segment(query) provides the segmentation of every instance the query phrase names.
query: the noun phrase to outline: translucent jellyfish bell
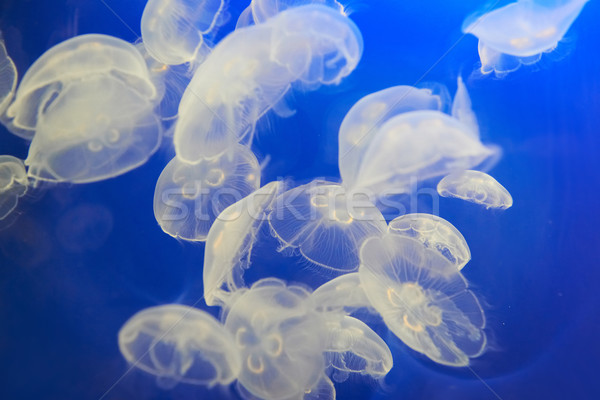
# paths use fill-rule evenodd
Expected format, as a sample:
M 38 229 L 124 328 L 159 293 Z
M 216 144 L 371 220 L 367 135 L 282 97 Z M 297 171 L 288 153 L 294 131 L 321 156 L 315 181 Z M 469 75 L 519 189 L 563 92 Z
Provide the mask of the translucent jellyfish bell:
M 186 164 L 176 157 L 172 159 L 162 172 L 157 182 L 154 197 L 154 211 L 155 217 L 164 232 L 176 238 L 192 241 L 202 241 L 206 240 L 210 228 L 217 217 L 223 210 L 255 191 L 260 185 L 260 168 L 255 156 L 246 146 L 236 145 L 227 152 L 216 158 L 203 160 L 196 164 Z
M 327 282 L 315 289 L 312 296 L 317 309 L 321 312 L 325 312 L 339 314 L 350 314 L 357 309 L 364 308 L 371 308 L 370 302 L 364 291 L 358 272 L 354 272 L 341 275 Z
M 358 195 L 349 195 L 342 186 L 324 181 L 314 181 L 310 183 L 294 188 L 279 196 L 269 217 L 269 222 L 275 237 L 280 241 L 282 249 L 297 248 L 304 257 L 313 263 L 327 269 L 345 272 L 355 271 L 359 266 L 358 250 L 365 238 L 382 234 L 386 229 L 385 221 L 379 210 L 366 199 L 360 199 Z
M 232 336 L 216 319 L 206 312 L 190 307 L 172 304 L 144 309 L 129 319 L 120 330 L 118 336 L 119 349 L 124 358 L 136 367 L 156 376 L 160 385 L 164 387 L 171 387 L 179 383 L 213 386 L 218 384 L 227 385 L 236 379 L 241 368 L 241 361 Z
M 0 220 L 5 219 L 16 207 L 18 203 L 18 199 L 24 195 L 28 188 L 28 178 L 22 161 L 15 157 L 7 155 L 0 155 Z
M 17 81 L 17 71 L 12 59 L 8 56 L 2 34 L 0 31 L 0 118 L 12 100 L 15 92 Z
M 507 209 L 511 207 L 513 203 L 512 195 L 497 181 L 489 175 L 480 171 L 466 170 L 467 171 L 456 172 L 445 177 L 438 183 L 437 190 L 440 195 L 444 197 L 452 197 L 461 199 L 484 206 L 488 209 L 492 208 L 503 209 Z
M 243 273 L 244 269 L 248 268 L 251 253 L 258 231 L 267 218 L 267 214 L 282 186 L 280 182 L 271 182 L 236 203 L 232 204 L 219 215 L 209 231 L 206 240 L 203 274 L 204 292 L 204 298 L 208 306 L 218 305 L 224 306 L 233 302 L 231 296 L 244 286 Z
M 250 25 L 263 23 L 270 18 L 287 9 L 307 5 L 320 5 L 332 8 L 344 16 L 344 8 L 337 0 L 253 0 L 249 6 L 243 11 L 236 25 L 236 29 Z
M 485 350 L 486 338 L 484 330 L 485 322 L 483 311 L 477 299 L 469 289 L 466 281 L 453 263 L 449 261 L 438 252 L 427 248 L 418 240 L 398 235 L 387 235 L 381 238 L 369 238 L 360 249 L 361 265 L 359 269 L 360 280 L 373 307 L 380 313 L 389 329 L 408 346 L 414 350 L 422 353 L 437 363 L 452 366 L 464 366 L 469 364 L 471 358 L 479 356 Z
M 228 312 L 225 322 L 225 327 L 235 338 L 235 348 L 241 355 L 242 367 L 238 377 L 238 383 L 253 396 L 265 399 L 277 399 L 300 398 L 308 390 L 316 386 L 321 379 L 324 369 L 323 352 L 325 348 L 324 335 L 324 321 L 314 308 L 310 300 L 310 293 L 298 286 L 286 286 L 284 282 L 272 278 L 259 281 L 241 295 Z
M 427 248 L 437 251 L 455 265 L 461 270 L 468 262 L 471 258 L 471 254 L 466 241 L 462 234 L 450 223 L 444 219 L 434 215 L 421 213 L 403 215 L 396 218 L 389 223 L 388 228 L 389 233 L 413 238 L 419 241 Z

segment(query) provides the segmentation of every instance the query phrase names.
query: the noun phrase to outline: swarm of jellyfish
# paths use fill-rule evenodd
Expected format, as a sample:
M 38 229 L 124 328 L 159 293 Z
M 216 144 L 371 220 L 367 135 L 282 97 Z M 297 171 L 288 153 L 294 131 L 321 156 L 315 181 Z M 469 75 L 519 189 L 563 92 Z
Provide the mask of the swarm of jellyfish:
M 156 179 L 153 214 L 161 230 L 179 240 L 204 243 L 204 256 L 201 260 L 205 305 L 219 307 L 219 317 L 197 305 L 166 304 L 144 309 L 127 319 L 118 333 L 118 347 L 126 362 L 154 377 L 159 386 L 167 390 L 177 385 L 232 386 L 244 400 L 335 399 L 337 387 L 352 375 L 381 383 L 394 365 L 392 350 L 370 323 L 379 321 L 416 356 L 444 366 L 465 367 L 487 350 L 486 316 L 477 296 L 462 273 L 472 256 L 466 239 L 452 223 L 434 214 L 416 213 L 388 216 L 383 214 L 378 201 L 394 195 L 410 194 L 416 183 L 435 187 L 439 195 L 477 204 L 488 210 L 506 210 L 513 205 L 512 195 L 488 173 L 501 157 L 500 147 L 483 140 L 465 81 L 459 76 L 453 100 L 443 85 L 415 86 L 400 84 L 366 95 L 349 108 L 337 131 L 340 180 L 316 179 L 300 185 L 288 180 L 265 182 L 261 179 L 262 166 L 251 148 L 262 117 L 271 112 L 282 118 L 294 114 L 284 104 L 293 90 L 314 91 L 325 85 L 338 85 L 357 68 L 365 45 L 359 27 L 351 20 L 343 5 L 335 0 L 252 0 L 238 18 L 233 31 L 216 40 L 230 16 L 225 0 L 149 0 L 141 16 L 141 40 L 134 44 L 103 34 L 78 35 L 49 49 L 20 78 L 4 44 L 0 40 L 0 120 L 11 133 L 31 142 L 25 161 L 9 155 L 0 155 L 0 220 L 6 219 L 42 182 L 80 184 L 114 178 L 144 164 L 165 141 L 176 153 Z M 480 73 L 501 76 L 537 61 L 557 46 L 588 0 L 548 1 L 521 0 L 465 18 L 462 30 L 479 38 Z M 274 254 L 281 252 L 289 263 L 310 264 L 305 273 L 324 275 L 327 281 L 313 288 L 306 282 L 288 282 L 269 274 L 250 281 L 244 275 L 254 266 L 253 249 L 264 240 Z M 168 74 L 180 65 L 184 88 L 175 87 Z M 177 96 L 177 111 L 164 108 L 166 96 Z M 475 206 L 473 212 L 489 212 Z

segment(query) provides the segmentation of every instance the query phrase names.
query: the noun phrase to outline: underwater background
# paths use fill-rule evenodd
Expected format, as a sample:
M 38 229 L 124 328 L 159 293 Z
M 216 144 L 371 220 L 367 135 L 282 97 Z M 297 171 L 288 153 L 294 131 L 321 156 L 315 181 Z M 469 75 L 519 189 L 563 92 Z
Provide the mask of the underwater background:
M 597 376 L 600 357 L 600 28 L 600 2 L 590 0 L 554 53 L 544 56 L 539 64 L 519 69 L 502 79 L 477 74 L 477 38 L 461 34 L 463 18 L 489 4 L 482 1 L 429 1 L 353 0 L 344 3 L 364 37 L 364 54 L 356 70 L 339 85 L 312 92 L 294 92 L 292 103 L 297 113 L 286 120 L 270 114 L 261 120 L 253 148 L 259 160 L 265 160 L 262 183 L 285 177 L 302 184 L 319 177 L 338 181 L 337 132 L 344 115 L 356 101 L 367 94 L 393 85 L 440 82 L 453 94 L 459 74 L 464 78 L 480 125 L 482 140 L 500 145 L 504 155 L 490 173 L 511 192 L 515 205 L 505 212 L 494 212 L 452 199 L 426 197 L 407 202 L 407 212 L 438 212 L 460 230 L 470 246 L 473 258 L 463 272 L 486 311 L 489 350 L 466 368 L 441 367 L 407 348 L 376 319 L 368 322 L 387 341 L 394 355 L 394 367 L 381 385 L 358 375 L 336 386 L 337 399 L 449 399 L 600 398 Z M 91 184 L 50 186 L 21 200 L 16 212 L 20 214 L 15 223 L 0 232 L 0 399 L 182 399 L 239 398 L 233 389 L 180 385 L 168 391 L 158 388 L 153 376 L 130 370 L 118 350 L 116 333 L 127 319 L 143 308 L 169 303 L 195 304 L 202 295 L 202 266 L 204 245 L 179 242 L 163 232 L 153 217 L 152 202 L 156 180 L 175 150 L 166 142 L 146 164 L 122 176 Z M 144 0 L 3 0 L 0 6 L 0 29 L 20 76 L 47 48 L 81 33 L 106 33 L 132 42 L 137 39 Z M 318 273 L 292 258 L 274 253 L 267 243 L 254 251 L 261 270 L 291 281 L 300 276 L 310 284 L 322 282 Z M 26 158 L 28 143 L 0 127 L 0 153 Z M 238 15 L 247 5 L 245 1 L 229 0 L 230 20 L 220 31 L 220 38 L 233 29 Z M 218 309 L 200 305 L 217 316 Z

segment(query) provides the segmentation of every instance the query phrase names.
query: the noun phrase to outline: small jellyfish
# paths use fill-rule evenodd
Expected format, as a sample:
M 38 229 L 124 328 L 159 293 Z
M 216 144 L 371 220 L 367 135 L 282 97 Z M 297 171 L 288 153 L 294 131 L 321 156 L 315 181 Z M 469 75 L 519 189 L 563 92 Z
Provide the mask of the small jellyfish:
M 389 233 L 410 237 L 416 239 L 426 247 L 437 251 L 455 265 L 460 270 L 466 265 L 471 258 L 471 254 L 466 241 L 462 234 L 450 223 L 444 219 L 434 215 L 421 213 L 403 215 L 396 218 L 389 223 L 388 228 Z
M 174 237 L 191 241 L 205 241 L 211 226 L 219 214 L 228 207 L 258 189 L 260 185 L 260 168 L 257 160 L 253 153 L 246 147 L 241 145 L 236 145 L 218 157 L 204 160 L 197 164 L 186 164 L 176 157 L 172 159 L 162 172 L 157 182 L 154 197 L 154 215 L 164 232 Z
M 100 204 L 80 204 L 68 210 L 59 220 L 55 230 L 56 237 L 63 248 L 70 252 L 79 253 L 98 250 L 103 246 L 109 237 L 113 229 L 113 214 L 108 208 Z
M 15 157 L 7 155 L 0 155 L 0 220 L 5 219 L 17 206 L 19 198 L 26 194 L 28 187 L 28 180 L 24 165 L 22 161 Z
M 312 295 L 313 299 L 318 311 L 341 314 L 350 314 L 357 309 L 364 308 L 372 308 L 369 300 L 361 284 L 359 274 L 356 272 L 341 275 L 327 282 L 315 289 Z
M 141 28 L 142 38 L 150 54 L 159 62 L 169 65 L 188 63 L 197 65 L 203 61 L 210 52 L 210 48 L 206 41 L 207 37 L 215 33 L 216 29 L 226 21 L 226 2 L 222 0 L 149 0 L 144 9 L 141 21 Z
M 467 170 L 446 175 L 438 184 L 437 190 L 440 195 L 444 197 L 452 197 L 461 199 L 484 206 L 488 209 L 492 208 L 505 210 L 509 208 L 513 205 L 513 200 L 510 194 L 501 184 L 488 174 L 478 171 Z
M 236 379 L 241 369 L 241 360 L 233 338 L 215 318 L 206 312 L 187 306 L 173 304 L 144 309 L 129 319 L 120 330 L 118 336 L 119 349 L 124 358 L 135 367 L 156 376 L 159 384 L 164 387 L 172 387 L 179 383 L 213 386 L 218 384 L 227 385 Z
M 308 291 L 298 286 L 288 286 L 282 281 L 270 277 L 257 282 L 244 292 L 233 305 L 226 316 L 225 327 L 234 337 L 235 347 L 240 355 L 242 364 L 237 383 L 253 396 L 264 399 L 285 399 L 300 396 L 317 385 L 321 379 L 325 367 L 323 353 L 325 349 L 324 333 L 325 323 L 321 315 L 315 311 Z
M 1 117 L 13 98 L 15 92 L 17 81 L 17 73 L 16 66 L 12 60 L 8 55 L 1 31 L 0 34 L 0 117 Z
M 224 306 L 233 302 L 231 296 L 235 293 L 240 293 L 239 289 L 244 287 L 243 272 L 249 265 L 252 248 L 257 238 L 256 236 L 260 228 L 267 218 L 267 213 L 280 190 L 281 182 L 271 182 L 230 206 L 220 213 L 208 233 L 206 240 L 203 274 L 204 296 L 207 305 L 212 306 L 217 305 Z
M 471 358 L 479 356 L 484 350 L 486 343 L 484 314 L 478 300 L 468 288 L 468 284 L 454 264 L 449 261 L 438 252 L 427 248 L 418 240 L 394 234 L 389 234 L 379 238 L 370 238 L 363 245 L 360 252 L 361 264 L 359 271 L 360 279 L 366 294 L 374 308 L 380 313 L 389 329 L 410 348 L 424 354 L 437 363 L 452 366 L 466 366 Z
M 270 18 L 287 9 L 308 5 L 320 5 L 332 8 L 340 13 L 340 14 L 345 15 L 344 8 L 337 0 L 252 0 L 250 5 L 241 13 L 236 25 L 236 29 L 250 25 L 263 23 Z
M 308 184 L 291 189 L 279 196 L 269 217 L 272 232 L 281 244 L 281 249 L 298 248 L 302 256 L 313 263 L 326 269 L 344 272 L 356 271 L 359 264 L 358 251 L 363 241 L 368 237 L 382 234 L 386 229 L 385 221 L 379 210 L 367 200 L 358 198 L 358 195 L 350 194 L 340 185 L 324 181 L 314 181 Z
M 480 40 L 478 48 L 481 61 L 481 73 L 486 74 L 493 72 L 501 76 L 518 69 L 521 64 L 528 65 L 539 61 L 543 53 L 552 51 L 564 36 L 583 8 L 588 0 L 554 0 L 550 1 L 520 0 L 474 18 L 468 18 L 463 25 L 463 32 L 472 34 Z

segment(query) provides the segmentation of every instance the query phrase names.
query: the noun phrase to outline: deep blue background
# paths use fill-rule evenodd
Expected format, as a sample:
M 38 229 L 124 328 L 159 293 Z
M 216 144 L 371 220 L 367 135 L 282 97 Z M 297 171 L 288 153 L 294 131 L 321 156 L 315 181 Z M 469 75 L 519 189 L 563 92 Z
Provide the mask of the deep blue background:
M 598 197 L 600 184 L 600 2 L 591 0 L 557 50 L 535 67 L 524 68 L 502 80 L 472 75 L 478 61 L 475 37 L 461 38 L 460 24 L 468 14 L 485 6 L 483 2 L 351 0 L 352 17 L 364 35 L 365 53 L 356 71 L 338 87 L 294 95 L 297 114 L 285 121 L 270 115 L 260 124 L 261 130 L 254 148 L 259 158 L 272 157 L 263 174 L 263 183 L 284 176 L 302 182 L 317 177 L 337 178 L 337 128 L 350 106 L 365 94 L 398 84 L 413 84 L 433 66 L 424 80 L 444 83 L 453 94 L 459 72 L 465 77 L 485 141 L 502 145 L 505 156 L 491 172 L 514 196 L 514 206 L 503 214 L 454 200 L 440 199 L 440 215 L 457 226 L 469 243 L 474 257 L 464 271 L 486 308 L 491 350 L 472 362 L 472 370 L 441 368 L 412 352 L 391 336 L 386 336 L 394 355 L 395 365 L 382 386 L 357 376 L 338 386 L 338 398 L 417 399 L 447 399 L 600 398 L 597 377 L 600 354 L 600 214 Z M 117 351 L 117 331 L 130 316 L 145 307 L 174 302 L 193 304 L 201 295 L 203 245 L 182 244 L 163 233 L 153 218 L 152 203 L 155 181 L 173 152 L 167 143 L 147 164 L 123 176 L 95 184 L 53 186 L 24 198 L 17 211 L 21 214 L 15 224 L 0 232 L 0 399 L 165 399 L 236 398 L 230 389 L 209 390 L 184 385 L 167 392 L 158 389 L 150 376 L 134 371 L 121 379 L 128 366 Z M 79 33 L 104 33 L 135 41 L 144 0 L 104 0 L 134 32 L 127 28 L 100 0 L 3 0 L 0 10 L 0 28 L 20 74 L 48 48 Z M 297 260 L 271 254 L 272 248 L 263 245 L 263 269 L 290 265 L 305 277 L 315 273 Z M 0 129 L 0 153 L 25 157 L 28 143 Z M 245 5 L 241 0 L 231 0 L 232 22 L 222 30 L 226 34 Z M 372 326 L 385 335 L 382 325 L 374 319 Z

